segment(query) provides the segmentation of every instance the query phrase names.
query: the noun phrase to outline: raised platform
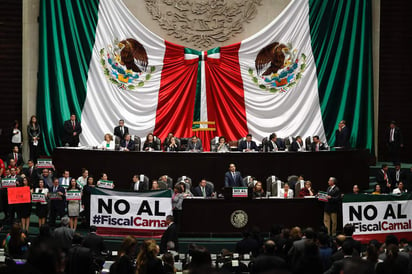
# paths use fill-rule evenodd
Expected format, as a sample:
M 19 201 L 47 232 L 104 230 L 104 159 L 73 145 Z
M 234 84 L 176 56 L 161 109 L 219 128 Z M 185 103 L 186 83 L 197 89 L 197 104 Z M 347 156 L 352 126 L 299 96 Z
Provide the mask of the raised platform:
M 285 182 L 290 175 L 304 175 L 305 179 L 311 180 L 315 190 L 323 190 L 327 188 L 328 178 L 332 176 L 338 178 L 338 185 L 343 192 L 351 192 L 353 184 L 358 184 L 361 189 L 368 189 L 369 171 L 368 165 L 369 155 L 368 150 L 327 151 L 315 152 L 285 152 L 265 153 L 261 152 L 247 153 L 236 152 L 224 153 L 205 152 L 201 153 L 179 152 L 133 152 L 90 150 L 63 148 L 55 148 L 53 155 L 53 162 L 58 172 L 62 171 L 67 168 L 71 171 L 72 175 L 79 176 L 81 168 L 87 168 L 90 174 L 97 176 L 103 172 L 107 173 L 110 180 L 114 181 L 117 189 L 129 189 L 133 174 L 145 174 L 151 179 L 157 179 L 162 175 L 166 174 L 175 180 L 182 175 L 189 176 L 195 186 L 203 177 L 215 184 L 215 190 L 220 191 L 224 184 L 224 175 L 228 168 L 230 163 L 235 163 L 239 171 L 245 176 L 250 175 L 263 182 L 270 176 L 275 175 Z

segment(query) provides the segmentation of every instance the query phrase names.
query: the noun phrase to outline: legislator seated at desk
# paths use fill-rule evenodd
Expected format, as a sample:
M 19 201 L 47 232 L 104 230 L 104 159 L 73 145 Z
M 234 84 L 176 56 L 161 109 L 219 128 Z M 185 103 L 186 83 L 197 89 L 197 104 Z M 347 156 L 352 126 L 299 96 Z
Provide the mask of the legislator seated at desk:
M 172 136 L 168 139 L 167 143 L 164 146 L 164 151 L 171 152 L 175 151 L 179 151 L 179 145 L 177 141 L 176 137 Z
M 245 185 L 244 185 L 242 177 L 240 172 L 238 171 L 236 171 L 236 167 L 235 164 L 231 163 L 229 166 L 229 172 L 228 170 L 225 174 L 225 187 L 230 187 L 243 186 L 247 186 Z
M 212 196 L 213 190 L 211 186 L 207 185 L 207 181 L 204 179 L 202 179 L 198 186 L 195 187 L 192 192 L 193 192 L 193 195 L 197 197 L 204 197 L 204 198 Z
M 99 148 L 101 149 L 108 150 L 114 150 L 115 148 L 115 142 L 113 140 L 113 136 L 111 134 L 107 133 L 104 136 L 104 141 L 100 144 Z
M 149 133 L 146 137 L 146 139 L 143 146 L 143 151 L 159 151 L 160 149 L 160 140 L 155 136 L 151 133 Z
M 326 146 L 325 145 L 325 144 L 320 141 L 319 136 L 313 136 L 313 142 L 311 144 L 311 151 L 314 152 L 325 150 L 327 150 Z
M 269 137 L 269 141 L 265 144 L 264 151 L 269 152 L 283 151 L 285 150 L 285 146 L 284 142 L 280 139 L 278 139 L 276 134 L 274 133 L 272 133 Z
M 289 151 L 293 151 L 297 152 L 299 151 L 303 151 L 305 150 L 304 147 L 303 141 L 301 137 L 302 136 L 296 136 L 295 140 L 291 143 L 291 145 L 289 149 Z
M 259 150 L 257 144 L 256 146 L 256 142 L 252 141 L 252 135 L 248 133 L 245 139 L 246 140 L 242 140 L 239 142 L 238 149 L 240 151 L 246 152 L 257 151 Z
M 129 134 L 125 134 L 124 138 L 125 139 L 120 141 L 120 150 L 127 151 L 134 151 L 135 149 L 135 143 L 132 139 L 131 141 L 131 136 Z
M 203 150 L 202 144 L 200 140 L 197 136 L 193 136 L 189 142 L 188 141 L 187 151 L 196 152 L 202 152 Z

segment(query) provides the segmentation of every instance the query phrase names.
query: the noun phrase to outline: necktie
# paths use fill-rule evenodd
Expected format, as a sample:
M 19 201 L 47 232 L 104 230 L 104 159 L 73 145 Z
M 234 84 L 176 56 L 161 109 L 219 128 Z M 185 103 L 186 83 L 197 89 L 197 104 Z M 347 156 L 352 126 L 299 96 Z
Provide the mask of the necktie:
M 57 187 L 55 185 L 53 192 L 57 192 Z
M 30 177 L 32 175 L 33 167 L 31 167 L 30 170 Z
M 128 141 L 126 141 L 126 146 L 125 146 L 127 149 L 128 145 Z
M 390 138 L 390 142 L 393 142 L 394 140 L 394 129 L 391 129 Z
M 206 197 L 205 188 L 204 187 L 200 187 L 202 188 L 202 193 L 203 197 Z
M 396 181 L 399 181 L 400 177 L 400 171 L 397 171 L 396 174 Z
M 17 158 L 18 160 L 17 153 L 14 153 L 15 164 L 16 163 L 17 165 Z
M 72 123 L 73 131 L 75 128 L 75 122 L 73 120 Z
M 120 128 L 121 133 L 122 137 L 124 134 L 123 127 Z
M 250 149 L 250 144 L 251 143 L 247 142 L 247 149 Z

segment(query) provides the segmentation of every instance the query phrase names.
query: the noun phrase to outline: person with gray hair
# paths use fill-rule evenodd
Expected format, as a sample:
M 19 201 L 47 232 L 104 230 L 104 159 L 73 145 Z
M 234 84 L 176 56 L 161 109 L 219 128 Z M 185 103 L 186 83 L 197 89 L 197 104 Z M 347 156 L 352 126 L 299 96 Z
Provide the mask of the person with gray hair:
M 324 223 L 328 230 L 329 235 L 335 236 L 336 235 L 337 223 L 337 213 L 339 209 L 339 205 L 341 200 L 341 194 L 339 189 L 336 185 L 337 181 L 335 177 L 330 177 L 328 181 L 327 197 L 328 201 L 325 203 L 324 212 Z M 331 224 L 332 221 L 332 226 Z
M 66 217 L 61 218 L 61 226 L 55 229 L 53 233 L 53 237 L 56 242 L 61 246 L 64 251 L 68 251 L 72 244 L 72 240 L 74 235 L 74 231 L 68 227 L 70 221 L 69 217 L 65 216 Z

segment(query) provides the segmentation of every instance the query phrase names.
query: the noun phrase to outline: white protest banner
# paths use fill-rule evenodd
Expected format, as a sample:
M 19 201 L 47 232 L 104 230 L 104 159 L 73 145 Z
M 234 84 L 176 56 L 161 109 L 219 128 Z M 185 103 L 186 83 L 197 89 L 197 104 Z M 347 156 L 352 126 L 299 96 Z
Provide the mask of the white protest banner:
M 41 169 L 46 168 L 53 168 L 53 166 L 52 159 L 48 159 L 49 158 L 45 159 L 38 159 L 37 162 L 37 168 Z
M 162 195 L 162 197 L 144 196 L 139 196 L 133 195 L 129 192 L 124 192 L 110 191 L 111 195 L 92 194 L 91 198 L 90 223 L 98 228 L 99 233 L 106 232 L 110 234 L 120 234 L 138 232 L 162 233 L 166 230 L 167 226 L 165 219 L 167 215 L 172 215 L 171 192 L 169 191 L 161 191 L 156 193 Z M 146 195 L 157 195 L 149 191 Z
M 48 195 L 50 200 L 62 200 L 62 196 L 61 196 L 56 192 L 49 192 Z
M 79 191 L 67 191 L 66 194 L 66 200 L 69 201 L 77 201 L 81 200 L 81 192 Z
M 399 238 L 405 238 L 412 241 L 412 194 L 406 194 L 400 195 L 374 195 L 364 194 L 352 195 L 354 194 L 345 195 L 343 201 L 343 225 L 350 223 L 354 226 L 355 230 L 352 238 L 364 242 L 368 242 L 373 239 L 384 241 L 387 235 L 392 234 Z
M 5 188 L 16 187 L 16 178 L 4 178 L 1 180 L 1 184 L 2 188 Z
M 32 199 L 32 203 L 45 202 L 46 200 L 45 194 L 43 193 L 32 193 L 31 195 Z
M 108 189 L 112 189 L 114 188 L 114 184 L 113 181 L 101 180 L 99 180 L 96 185 L 97 187 L 102 188 Z

